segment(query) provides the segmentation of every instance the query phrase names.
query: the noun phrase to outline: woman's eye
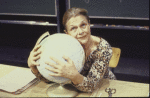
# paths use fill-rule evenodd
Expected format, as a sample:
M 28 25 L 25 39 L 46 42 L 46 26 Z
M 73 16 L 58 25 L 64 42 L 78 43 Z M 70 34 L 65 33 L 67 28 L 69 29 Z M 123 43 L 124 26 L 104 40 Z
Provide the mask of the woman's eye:
M 86 25 L 84 24 L 82 24 L 82 26 L 84 29 Z
M 76 29 L 75 28 L 74 26 L 72 29 L 71 27 L 71 31 Z

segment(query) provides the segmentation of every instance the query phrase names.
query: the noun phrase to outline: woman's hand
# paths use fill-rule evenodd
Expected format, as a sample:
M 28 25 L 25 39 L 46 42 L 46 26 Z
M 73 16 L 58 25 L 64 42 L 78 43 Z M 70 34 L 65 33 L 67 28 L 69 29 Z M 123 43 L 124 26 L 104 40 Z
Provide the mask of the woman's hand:
M 54 73 L 48 75 L 53 76 L 58 76 L 68 78 L 72 80 L 74 80 L 75 77 L 78 73 L 79 75 L 79 73 L 76 68 L 73 62 L 69 57 L 63 56 L 64 60 L 68 61 L 66 63 L 62 62 L 55 58 L 54 57 L 50 57 L 50 59 L 54 61 L 55 63 L 56 61 L 56 64 L 49 62 L 44 62 L 47 64 L 51 66 L 53 68 L 47 67 L 45 68 L 48 70 L 54 72 Z
M 40 44 L 36 44 L 32 51 L 30 53 L 28 60 L 28 67 L 30 67 L 33 72 L 37 73 L 38 71 L 36 67 L 37 66 L 39 66 L 39 63 L 35 62 L 40 58 L 41 50 L 40 49 L 41 45 Z

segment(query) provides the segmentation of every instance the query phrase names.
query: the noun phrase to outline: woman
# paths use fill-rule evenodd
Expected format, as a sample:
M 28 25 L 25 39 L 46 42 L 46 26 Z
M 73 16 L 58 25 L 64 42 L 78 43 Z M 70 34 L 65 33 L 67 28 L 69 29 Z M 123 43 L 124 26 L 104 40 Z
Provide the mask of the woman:
M 109 62 L 111 58 L 112 54 L 112 49 L 108 42 L 102 38 L 91 35 L 90 22 L 89 18 L 85 9 L 77 8 L 72 8 L 68 10 L 67 10 L 64 15 L 63 18 L 63 24 L 65 28 L 64 32 L 69 35 L 77 39 L 81 44 L 85 52 L 86 59 L 85 64 L 83 69 L 80 74 L 75 67 L 72 60 L 67 57 L 64 56 L 63 58 L 69 63 L 65 64 L 59 61 L 55 58 L 51 57 L 51 59 L 57 63 L 58 65 L 53 64 L 55 63 L 45 62 L 45 63 L 54 68 L 45 68 L 55 73 L 53 74 L 49 74 L 52 76 L 59 76 L 71 79 L 73 85 L 79 90 L 85 92 L 91 92 L 95 89 L 96 89 L 98 83 L 102 81 L 100 80 L 104 78 L 112 79 L 116 79 L 113 73 L 110 71 L 109 66 Z M 35 66 L 36 66 L 40 65 L 36 63 L 36 59 L 37 61 L 40 57 L 41 52 L 40 50 L 40 46 L 38 43 L 31 52 L 29 57 L 28 60 L 28 64 L 34 74 L 38 77 L 47 82 L 49 82 L 41 76 Z

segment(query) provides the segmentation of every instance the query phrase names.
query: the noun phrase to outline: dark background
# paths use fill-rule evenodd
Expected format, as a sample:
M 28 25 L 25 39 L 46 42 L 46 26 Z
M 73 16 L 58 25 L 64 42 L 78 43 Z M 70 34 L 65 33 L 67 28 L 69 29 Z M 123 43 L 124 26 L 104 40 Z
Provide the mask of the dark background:
M 107 17 L 105 16 L 110 17 L 124 17 L 141 18 L 149 18 L 149 0 L 70 0 L 70 7 L 78 7 L 87 9 L 89 13 L 89 16 L 96 16 Z
M 87 9 L 89 12 L 90 20 L 92 25 L 95 25 L 91 27 L 92 34 L 98 36 L 102 37 L 110 43 L 112 47 L 119 47 L 121 50 L 121 56 L 118 65 L 114 70 L 114 72 L 118 80 L 130 81 L 146 83 L 149 83 L 149 4 L 149 0 L 12 0 L 0 0 L 0 63 L 13 65 L 16 66 L 28 67 L 27 63 L 27 59 L 31 50 L 32 50 L 37 40 L 44 32 L 48 31 L 52 34 L 59 32 L 63 33 L 62 18 L 64 13 L 68 8 L 73 7 L 81 7 Z M 57 24 L 57 26 L 44 25 L 38 24 L 23 24 L 25 22 L 17 23 L 13 21 L 35 21 L 40 23 L 43 22 L 48 22 L 51 24 Z
M 55 0 L 12 0 L 14 1 L 8 0 L 0 0 L 0 13 L 12 13 L 27 14 L 34 14 L 49 15 L 56 15 L 55 2 Z

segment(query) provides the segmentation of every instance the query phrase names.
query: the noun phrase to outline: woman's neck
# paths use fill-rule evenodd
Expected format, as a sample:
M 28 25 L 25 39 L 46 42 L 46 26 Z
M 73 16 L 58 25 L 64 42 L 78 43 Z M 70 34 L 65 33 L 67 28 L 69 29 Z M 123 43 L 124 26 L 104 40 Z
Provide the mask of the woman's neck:
M 88 41 L 83 47 L 85 52 L 86 58 L 89 56 L 91 52 L 97 49 L 97 45 L 99 44 L 100 40 L 100 38 L 95 36 L 93 36 L 91 35 Z
M 90 47 L 91 49 L 93 45 L 93 41 L 91 35 L 87 43 L 83 45 L 84 50 L 86 51 L 90 49 Z
M 83 49 L 84 47 L 85 55 L 86 60 L 90 54 L 93 50 L 94 43 L 92 37 L 90 37 L 88 41 L 84 46 Z

